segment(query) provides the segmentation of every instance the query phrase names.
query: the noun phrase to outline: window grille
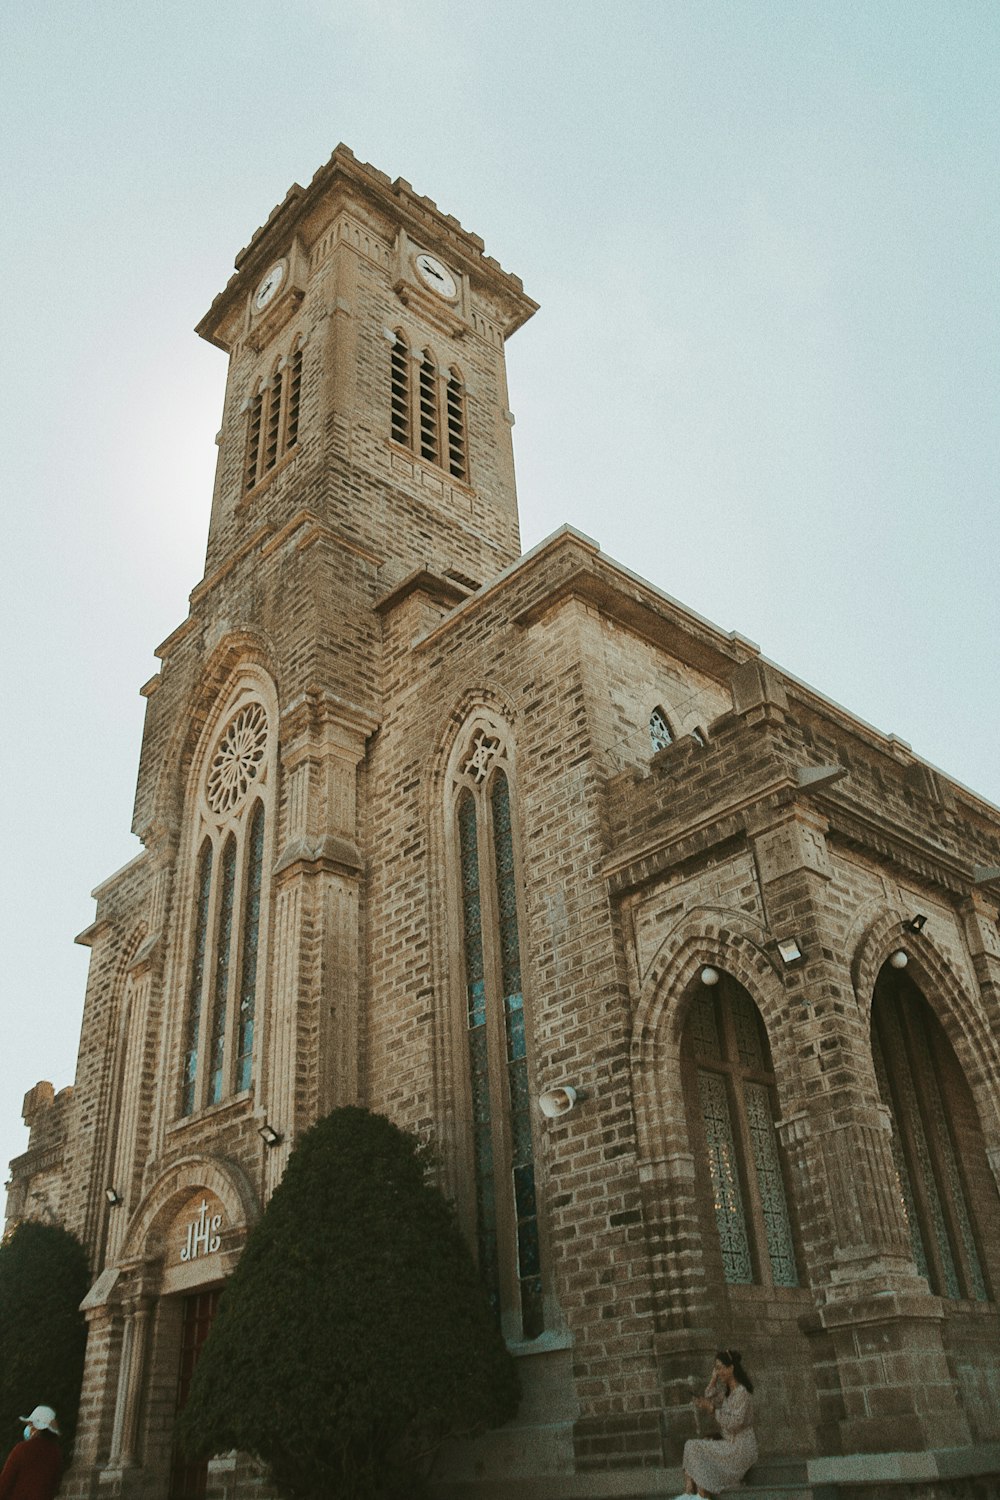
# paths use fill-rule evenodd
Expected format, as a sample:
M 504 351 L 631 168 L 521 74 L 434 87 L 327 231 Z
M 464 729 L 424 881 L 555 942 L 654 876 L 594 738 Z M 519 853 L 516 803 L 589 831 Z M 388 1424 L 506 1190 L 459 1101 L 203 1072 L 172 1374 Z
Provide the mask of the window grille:
M 981 1139 L 964 1123 L 976 1114 L 965 1081 L 948 1041 L 918 988 L 906 977 L 882 973 L 875 991 L 872 1021 L 872 1050 L 879 1093 L 890 1114 L 894 1167 L 903 1215 L 908 1229 L 914 1262 L 939 1297 L 987 1301 L 989 1294 L 979 1252 L 973 1203 L 963 1169 L 985 1155 Z
M 764 1024 L 749 994 L 725 974 L 711 993 L 702 988 L 693 998 L 684 1030 L 683 1048 L 688 1068 L 693 1065 L 697 1111 L 697 1135 L 702 1139 L 704 1167 L 720 1243 L 725 1282 L 790 1287 L 799 1285 L 792 1228 L 775 1127 L 774 1079 Z
M 287 359 L 276 365 L 269 380 L 249 402 L 246 453 L 244 469 L 244 493 L 250 493 L 275 466 L 297 444 L 300 430 L 303 363 L 302 341 L 297 341 Z

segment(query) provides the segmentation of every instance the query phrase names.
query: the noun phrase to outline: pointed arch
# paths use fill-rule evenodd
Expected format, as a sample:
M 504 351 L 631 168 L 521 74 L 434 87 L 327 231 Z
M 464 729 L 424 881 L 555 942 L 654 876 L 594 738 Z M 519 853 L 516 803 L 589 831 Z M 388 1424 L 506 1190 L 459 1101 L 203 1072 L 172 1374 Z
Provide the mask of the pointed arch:
M 269 888 L 268 877 L 277 769 L 277 703 L 273 685 L 255 666 L 234 670 L 228 688 L 204 723 L 186 781 L 188 847 L 180 851 L 179 909 L 181 922 L 174 953 L 174 972 L 187 1000 L 182 1034 L 176 1039 L 178 1091 L 176 1112 L 185 1117 L 252 1087 L 254 1050 L 260 1051 L 257 1018 L 264 968 Z
M 410 374 L 410 346 L 405 334 L 401 329 L 396 329 L 390 355 L 390 428 L 392 440 L 410 448 L 412 441 L 411 393 Z
M 452 992 L 456 1112 L 467 1122 L 455 1145 L 459 1157 L 458 1186 L 463 1222 L 474 1243 L 481 1272 L 505 1335 L 516 1341 L 535 1339 L 546 1327 L 542 1239 L 532 1117 L 530 1007 L 522 973 L 523 914 L 517 829 L 515 752 L 510 726 L 500 715 L 480 705 L 453 738 L 444 779 L 445 856 L 449 867 L 451 949 L 457 956 Z
M 460 371 L 455 365 L 449 369 L 445 390 L 445 421 L 447 437 L 447 454 L 449 471 L 452 476 L 465 482 L 468 478 L 468 463 L 466 429 L 466 387 Z

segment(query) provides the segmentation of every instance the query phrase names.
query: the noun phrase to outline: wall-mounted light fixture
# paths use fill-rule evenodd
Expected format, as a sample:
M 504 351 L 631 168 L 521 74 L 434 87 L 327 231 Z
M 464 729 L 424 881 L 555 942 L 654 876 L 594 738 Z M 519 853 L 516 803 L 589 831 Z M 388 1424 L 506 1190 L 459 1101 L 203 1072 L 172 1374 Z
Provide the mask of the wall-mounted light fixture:
M 269 1124 L 266 1121 L 258 1127 L 258 1133 L 269 1149 L 275 1147 L 282 1142 L 282 1135 Z
M 917 934 L 921 933 L 928 919 L 926 915 L 921 913 L 917 913 L 903 923 L 904 930 Z
M 567 1114 L 574 1108 L 580 1097 L 578 1090 L 573 1086 L 563 1084 L 551 1088 L 542 1092 L 539 1096 L 538 1103 L 542 1114 L 551 1119 L 559 1118 Z
M 779 955 L 786 966 L 791 966 L 802 962 L 804 957 L 803 950 L 796 936 L 783 939 L 778 939 L 775 945 Z
M 904 949 L 895 950 L 890 956 L 889 961 L 890 966 L 898 970 L 902 970 L 907 966 L 908 960 L 908 955 Z
M 719 982 L 720 978 L 720 974 L 718 970 L 712 966 L 707 965 L 702 968 L 700 975 L 700 979 L 702 984 L 708 987 L 715 987 Z
M 105 1190 L 105 1196 L 107 1201 L 110 1206 L 117 1206 L 123 1201 L 119 1192 L 113 1187 L 107 1187 Z

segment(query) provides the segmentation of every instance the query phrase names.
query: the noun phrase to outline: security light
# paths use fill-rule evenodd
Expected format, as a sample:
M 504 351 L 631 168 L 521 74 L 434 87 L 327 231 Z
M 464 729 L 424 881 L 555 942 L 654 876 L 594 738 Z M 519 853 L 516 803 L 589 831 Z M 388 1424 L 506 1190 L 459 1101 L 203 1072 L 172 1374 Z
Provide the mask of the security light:
M 272 1148 L 278 1145 L 282 1139 L 282 1135 L 269 1124 L 265 1122 L 258 1129 L 258 1133 L 268 1147 Z

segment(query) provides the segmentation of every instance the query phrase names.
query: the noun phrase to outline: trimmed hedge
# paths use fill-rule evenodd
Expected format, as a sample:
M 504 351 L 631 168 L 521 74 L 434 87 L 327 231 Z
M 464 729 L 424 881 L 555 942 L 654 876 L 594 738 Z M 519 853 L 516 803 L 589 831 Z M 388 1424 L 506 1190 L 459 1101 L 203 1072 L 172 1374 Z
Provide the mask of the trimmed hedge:
M 293 1500 L 418 1496 L 424 1492 L 423 1476 L 442 1438 L 500 1424 L 516 1413 L 519 1395 L 516 1371 L 493 1317 L 471 1256 L 443 1194 L 427 1183 L 420 1142 L 379 1115 L 354 1107 L 337 1110 L 302 1136 L 259 1224 L 251 1232 L 202 1352 L 179 1428 L 180 1440 L 193 1456 L 239 1448 L 266 1462 L 278 1487 Z

